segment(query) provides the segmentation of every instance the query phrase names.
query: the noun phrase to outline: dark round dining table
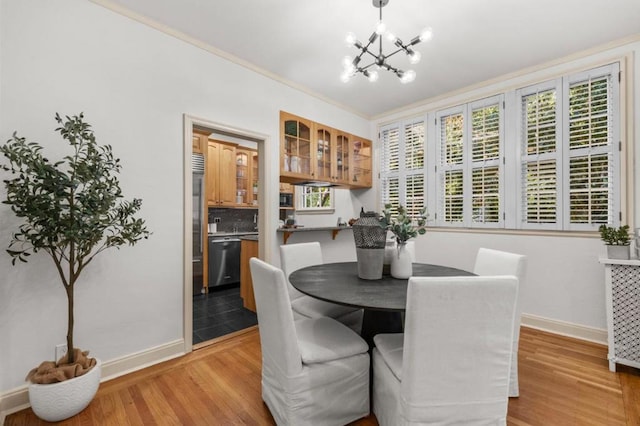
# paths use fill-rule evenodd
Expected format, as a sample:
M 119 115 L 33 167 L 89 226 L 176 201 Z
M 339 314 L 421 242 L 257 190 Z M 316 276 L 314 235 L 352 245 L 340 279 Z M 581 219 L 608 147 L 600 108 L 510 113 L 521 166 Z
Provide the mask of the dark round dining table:
M 328 263 L 302 268 L 290 274 L 289 281 L 294 288 L 305 294 L 318 299 L 346 306 L 364 309 L 363 321 L 361 335 L 372 347 L 373 335 L 380 333 L 391 333 L 402 332 L 402 314 L 406 307 L 408 279 L 396 279 L 389 275 L 384 275 L 378 280 L 368 280 L 359 278 L 357 274 L 357 262 L 345 262 L 343 263 Z M 438 265 L 418 263 L 413 263 L 413 276 L 471 276 L 476 274 L 460 269 Z

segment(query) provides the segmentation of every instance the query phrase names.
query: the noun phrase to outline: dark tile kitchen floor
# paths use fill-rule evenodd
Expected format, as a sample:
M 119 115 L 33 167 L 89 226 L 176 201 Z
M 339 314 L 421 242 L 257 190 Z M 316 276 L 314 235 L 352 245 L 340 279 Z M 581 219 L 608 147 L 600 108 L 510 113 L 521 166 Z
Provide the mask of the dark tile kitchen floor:
M 222 336 L 257 324 L 257 317 L 255 313 L 243 308 L 240 296 L 240 291 L 239 284 L 232 284 L 230 285 L 222 286 L 214 290 L 210 289 L 208 294 L 197 295 L 193 297 L 193 345 Z

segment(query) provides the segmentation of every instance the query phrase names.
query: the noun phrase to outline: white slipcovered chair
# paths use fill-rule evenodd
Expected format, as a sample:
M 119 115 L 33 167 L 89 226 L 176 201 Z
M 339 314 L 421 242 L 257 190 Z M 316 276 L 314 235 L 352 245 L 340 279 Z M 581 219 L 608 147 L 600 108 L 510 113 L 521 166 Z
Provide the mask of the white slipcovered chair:
M 480 248 L 477 254 L 475 265 L 473 272 L 478 275 L 482 276 L 493 275 L 512 275 L 517 277 L 519 282 L 519 295 L 521 293 L 524 283 L 526 264 L 526 256 L 507 252 L 484 248 Z M 509 393 L 509 397 L 519 397 L 518 367 L 518 351 L 521 320 L 521 305 L 519 301 L 520 295 L 516 303 L 516 309 L 511 368 L 510 376 Z
M 278 425 L 344 425 L 369 414 L 369 371 L 370 362 L 367 343 L 352 330 L 333 319 L 326 317 L 294 320 L 283 271 L 253 257 L 250 264 L 256 303 L 262 355 L 262 397 Z
M 405 332 L 400 334 L 379 334 L 374 337 L 373 364 L 373 411 L 381 426 L 418 425 L 505 425 L 508 402 L 508 388 L 517 283 L 517 278 L 504 276 L 484 277 L 410 277 L 408 287 Z
M 302 268 L 315 265 L 323 264 L 323 260 L 320 243 L 316 242 L 300 243 L 280 246 L 280 252 L 282 268 L 287 279 L 287 286 L 295 319 L 304 318 L 318 318 L 324 316 L 333 318 L 346 325 L 358 333 L 361 331 L 363 315 L 363 310 L 351 307 L 344 306 L 320 300 L 304 294 L 295 289 L 290 283 L 288 278 L 291 273 Z

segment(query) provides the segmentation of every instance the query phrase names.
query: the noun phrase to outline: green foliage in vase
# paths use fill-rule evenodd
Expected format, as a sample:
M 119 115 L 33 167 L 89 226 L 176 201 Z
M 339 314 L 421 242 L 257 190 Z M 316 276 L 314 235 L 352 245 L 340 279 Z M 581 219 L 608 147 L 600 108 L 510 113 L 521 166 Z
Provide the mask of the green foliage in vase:
M 84 122 L 83 114 L 63 119 L 57 114 L 55 118 L 60 126 L 56 130 L 70 145 L 72 153 L 55 162 L 49 161 L 43 154 L 43 149 L 37 142 L 29 142 L 15 133 L 0 149 L 9 163 L 0 165 L 3 170 L 10 172 L 13 178 L 3 180 L 7 193 L 4 203 L 9 205 L 16 216 L 23 220 L 14 234 L 7 250 L 15 266 L 17 260 L 25 263 L 31 254 L 42 250 L 52 258 L 66 292 L 68 303 L 68 319 L 67 342 L 69 363 L 73 363 L 74 287 L 82 271 L 97 255 L 107 249 L 127 244 L 133 245 L 150 235 L 143 220 L 134 216 L 141 208 L 141 199 L 124 200 L 117 176 L 121 167 L 119 159 L 114 157 L 111 146 L 97 144 L 91 125 Z
M 385 208 L 380 222 L 382 227 L 393 233 L 398 244 L 404 244 L 410 239 L 426 233 L 426 223 L 428 216 L 426 213 L 426 207 L 422 208 L 416 217 L 411 217 L 402 205 L 398 205 L 396 217 L 392 217 L 392 204 L 385 204 Z
M 629 226 L 625 225 L 618 228 L 612 227 L 606 225 L 602 225 L 598 228 L 602 239 L 607 245 L 630 245 Z

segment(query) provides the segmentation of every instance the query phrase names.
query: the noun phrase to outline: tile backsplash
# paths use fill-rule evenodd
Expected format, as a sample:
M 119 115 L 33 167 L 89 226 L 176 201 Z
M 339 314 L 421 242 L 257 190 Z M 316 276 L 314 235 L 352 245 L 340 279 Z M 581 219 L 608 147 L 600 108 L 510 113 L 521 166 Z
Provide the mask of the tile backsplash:
M 220 218 L 220 220 L 217 224 L 217 232 L 253 232 L 257 230 L 258 209 L 245 209 L 223 208 L 208 208 L 208 223 L 214 223 L 214 218 Z

